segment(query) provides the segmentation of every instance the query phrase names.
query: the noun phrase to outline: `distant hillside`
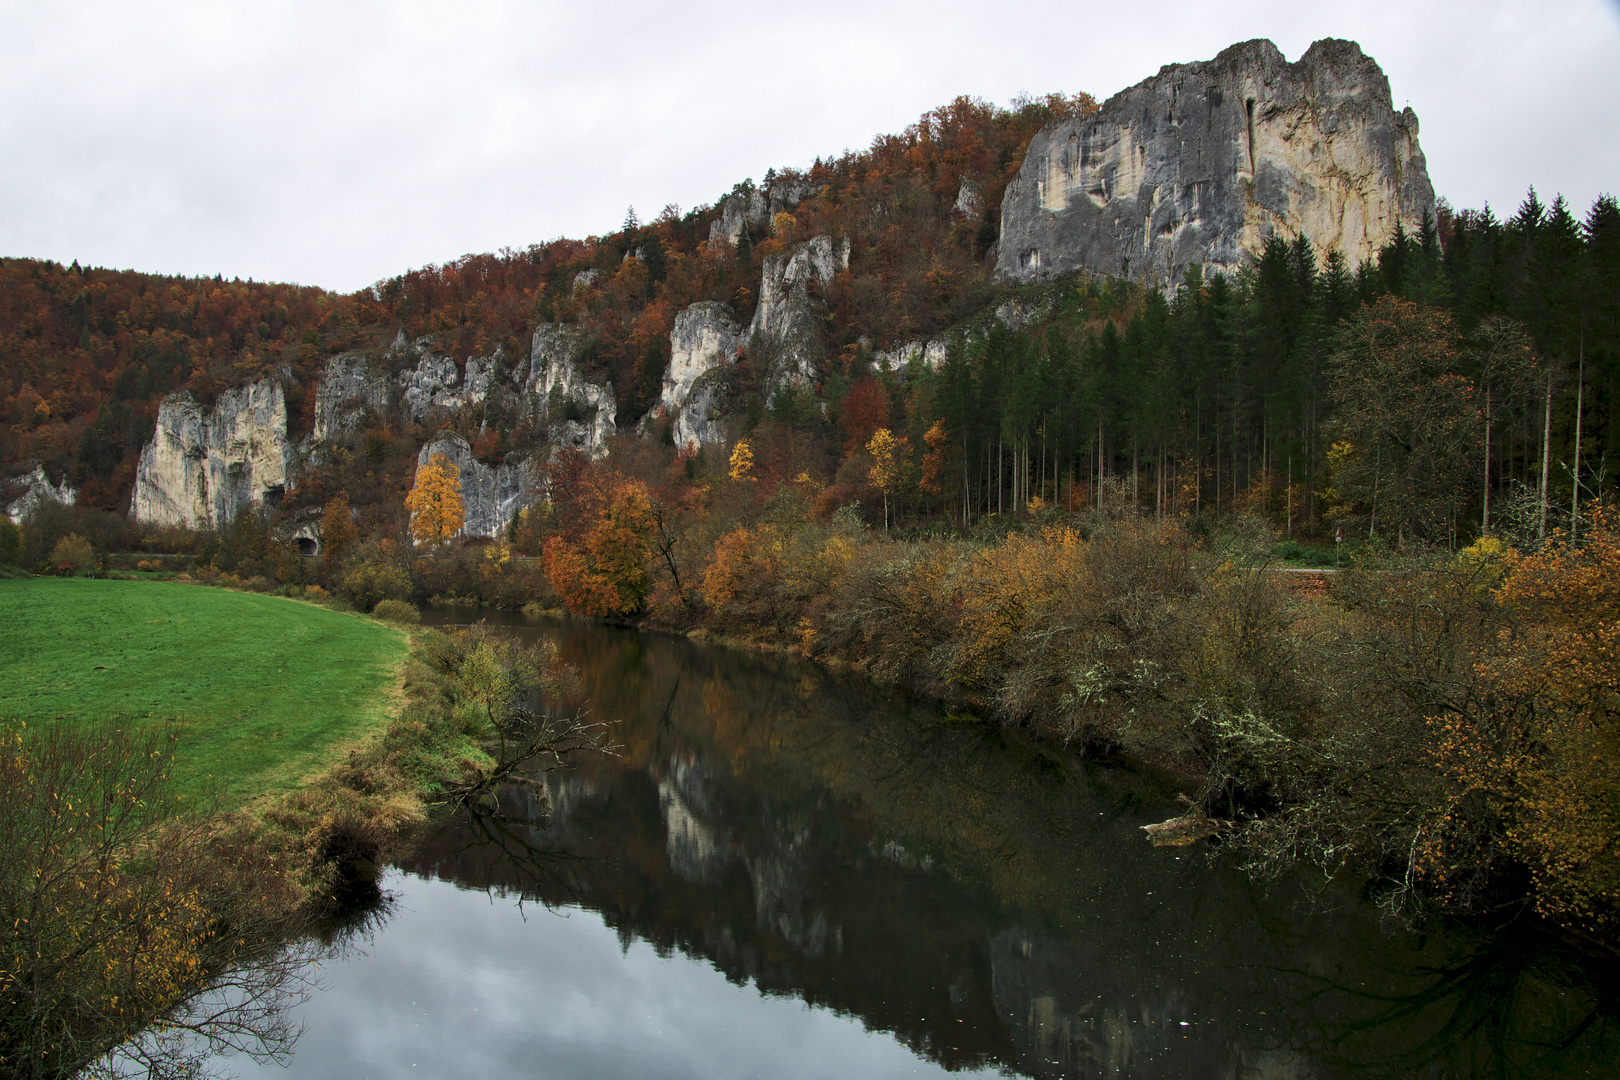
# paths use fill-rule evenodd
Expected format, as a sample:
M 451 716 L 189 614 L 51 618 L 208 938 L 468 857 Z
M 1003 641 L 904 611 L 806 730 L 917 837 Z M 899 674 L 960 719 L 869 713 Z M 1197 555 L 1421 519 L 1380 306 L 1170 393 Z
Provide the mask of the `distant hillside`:
M 140 449 L 151 437 L 159 400 L 181 388 L 208 402 L 225 386 L 242 384 L 284 365 L 295 381 L 288 394 L 289 421 L 298 432 L 310 430 L 303 403 L 329 357 L 349 349 L 381 349 L 402 331 L 411 339 L 431 335 L 442 353 L 462 361 L 506 344 L 508 356 L 526 352 L 535 325 L 555 321 L 578 326 L 591 335 L 591 366 L 610 374 L 628 414 L 656 399 L 676 312 L 698 300 L 719 300 L 751 316 L 764 258 L 807 236 L 832 232 L 852 239 L 852 266 L 829 296 L 837 328 L 829 344 L 836 351 L 864 340 L 881 343 L 937 330 L 986 302 L 1001 193 L 1019 166 L 1029 138 L 1046 122 L 1094 108 L 1090 97 L 1052 95 L 1004 110 L 966 97 L 929 113 L 900 136 L 879 136 L 866 151 L 741 183 L 716 205 L 686 212 L 670 206 L 649 223 L 630 221 L 611 234 L 473 256 L 400 274 L 352 296 L 303 287 L 217 279 L 186 279 L 17 258 L 0 258 L 0 467 L 10 476 L 39 461 L 54 482 L 66 477 L 84 504 L 127 511 Z M 725 243 L 710 243 L 727 210 L 732 215 Z
M 561 447 L 599 456 L 631 433 L 658 444 L 724 449 L 744 435 L 777 447 L 779 470 L 812 475 L 835 498 L 872 501 L 857 457 L 877 427 L 903 433 L 918 476 L 931 424 L 945 433 L 943 476 L 906 505 L 960 519 L 1128 476 L 1134 501 L 1170 496 L 1195 509 L 1256 505 L 1309 529 L 1371 510 L 1335 485 L 1327 451 L 1341 432 L 1329 383 L 1338 324 L 1365 302 L 1391 294 L 1443 313 L 1464 338 L 1492 314 L 1519 320 L 1553 378 L 1550 426 L 1527 391 L 1494 399 L 1491 486 L 1526 482 L 1547 445 L 1566 462 L 1597 462 L 1620 442 L 1610 403 L 1619 399 L 1612 199 L 1578 220 L 1565 204 L 1529 198 L 1509 222 L 1433 200 L 1411 110 L 1395 113 L 1382 71 L 1351 42 L 1318 42 L 1294 65 L 1263 40 L 1234 46 L 1209 62 L 1168 67 L 1100 107 L 1086 94 L 1023 100 L 1006 109 L 962 97 L 864 151 L 743 181 L 710 206 L 628 218 L 614 233 L 466 257 L 402 274 L 353 295 L 253 282 L 176 278 L 0 258 L 0 497 L 19 514 L 32 498 L 65 499 L 158 523 L 218 527 L 245 506 L 270 505 L 282 527 L 312 537 L 311 514 L 343 492 L 374 529 L 398 532 L 402 497 L 428 445 L 455 458 L 479 508 L 468 531 L 491 536 L 542 486 L 537 470 Z M 1440 518 L 1453 530 L 1480 486 L 1460 473 Z M 1456 377 L 1479 379 L 1477 345 L 1459 338 Z

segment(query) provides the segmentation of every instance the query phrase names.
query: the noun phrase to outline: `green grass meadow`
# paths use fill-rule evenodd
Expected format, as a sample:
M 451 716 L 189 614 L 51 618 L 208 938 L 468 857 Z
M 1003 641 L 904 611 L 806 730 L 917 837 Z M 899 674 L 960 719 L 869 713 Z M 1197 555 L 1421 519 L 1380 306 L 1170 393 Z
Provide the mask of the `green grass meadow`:
M 409 645 L 403 632 L 370 619 L 278 597 L 171 583 L 82 579 L 30 578 L 0 581 L 0 716 L 42 725 L 62 719 L 132 719 L 141 724 L 171 724 L 180 736 L 175 765 L 180 794 L 189 800 L 217 798 L 226 807 L 263 792 L 290 788 L 325 764 L 332 751 L 369 733 L 388 716 L 396 673 Z

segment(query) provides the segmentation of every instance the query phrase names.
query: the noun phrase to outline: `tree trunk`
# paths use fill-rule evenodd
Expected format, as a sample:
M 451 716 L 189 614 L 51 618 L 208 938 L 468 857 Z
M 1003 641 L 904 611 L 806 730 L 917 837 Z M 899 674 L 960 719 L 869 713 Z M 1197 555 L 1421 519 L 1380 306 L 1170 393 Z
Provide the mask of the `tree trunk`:
M 1581 336 L 1578 366 L 1577 399 L 1572 474 L 1571 526 L 1570 535 L 1572 541 L 1578 537 L 1578 515 L 1580 488 L 1579 477 L 1581 454 L 1583 397 L 1584 391 L 1584 328 Z
M 1488 535 L 1490 530 L 1491 461 L 1491 392 L 1488 386 L 1485 393 L 1484 458 L 1484 479 L 1482 501 L 1482 522 L 1481 531 L 1482 535 Z
M 1540 489 L 1540 503 L 1538 539 L 1544 541 L 1546 537 L 1548 505 L 1548 488 L 1550 457 L 1550 433 L 1552 374 L 1549 369 L 1545 399 L 1542 470 Z

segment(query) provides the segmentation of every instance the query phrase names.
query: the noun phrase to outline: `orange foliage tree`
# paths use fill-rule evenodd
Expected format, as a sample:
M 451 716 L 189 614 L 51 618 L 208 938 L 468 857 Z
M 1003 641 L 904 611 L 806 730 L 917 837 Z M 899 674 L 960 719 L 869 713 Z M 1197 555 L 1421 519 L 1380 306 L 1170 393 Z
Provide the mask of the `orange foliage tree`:
M 571 500 L 577 512 L 573 529 L 550 537 L 544 546 L 543 560 L 547 576 L 569 611 L 598 617 L 629 616 L 643 612 L 653 583 L 649 565 L 654 556 L 658 522 L 651 496 L 643 481 L 611 474 L 588 473 L 579 479 L 577 492 Z
M 427 464 L 418 468 L 414 485 L 404 502 L 411 515 L 411 532 L 419 543 L 442 544 L 458 533 L 464 525 L 464 509 L 460 491 L 459 470 L 445 454 L 435 453 Z
M 922 463 L 922 474 L 918 484 L 921 490 L 932 495 L 942 495 L 941 478 L 945 464 L 946 447 L 949 441 L 949 433 L 943 420 L 936 419 L 924 435 L 924 441 L 928 448 Z
M 358 537 L 352 518 L 350 502 L 347 492 L 340 492 L 325 505 L 320 527 L 320 538 L 325 569 L 330 574 L 337 568 L 343 554 Z
M 1529 869 L 1537 911 L 1567 925 L 1591 931 L 1611 927 L 1620 904 L 1620 676 L 1620 533 L 1613 508 L 1599 507 L 1591 530 L 1578 545 L 1560 536 L 1538 555 L 1505 555 L 1505 573 L 1494 594 L 1510 619 L 1507 628 L 1479 648 L 1476 669 L 1483 691 L 1479 710 L 1431 720 L 1438 733 L 1437 759 L 1452 788 L 1451 811 L 1442 825 L 1453 825 L 1471 798 L 1483 798 L 1498 826 L 1492 831 L 1507 857 Z M 1448 830 L 1433 830 L 1422 864 L 1432 876 L 1444 878 L 1455 859 Z

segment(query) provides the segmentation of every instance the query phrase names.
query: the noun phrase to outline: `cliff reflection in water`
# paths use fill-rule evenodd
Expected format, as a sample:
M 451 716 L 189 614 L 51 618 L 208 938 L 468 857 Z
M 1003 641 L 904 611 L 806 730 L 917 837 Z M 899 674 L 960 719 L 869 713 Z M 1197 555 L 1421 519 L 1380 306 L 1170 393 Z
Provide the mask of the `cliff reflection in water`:
M 1262 890 L 1197 849 L 1152 849 L 1138 827 L 1177 813 L 1176 786 L 1151 772 L 1090 765 L 848 679 L 774 659 L 583 627 L 524 630 L 554 635 L 592 692 L 580 705 L 614 725 L 623 752 L 544 777 L 545 805 L 523 789 L 506 793 L 500 818 L 459 821 L 432 835 L 405 870 L 554 905 L 581 905 L 599 913 L 622 937 L 708 959 L 731 980 L 856 1016 L 948 1068 L 1001 1067 L 1034 1076 L 1297 1077 L 1336 1075 L 1608 1075 L 1613 1056 L 1612 987 L 1578 990 L 1551 970 L 1546 944 L 1390 933 L 1367 902 L 1337 890 L 1312 898 L 1302 881 Z

